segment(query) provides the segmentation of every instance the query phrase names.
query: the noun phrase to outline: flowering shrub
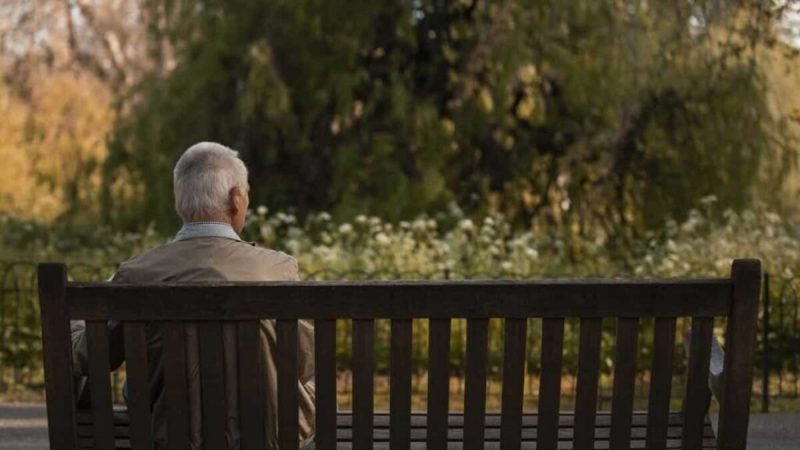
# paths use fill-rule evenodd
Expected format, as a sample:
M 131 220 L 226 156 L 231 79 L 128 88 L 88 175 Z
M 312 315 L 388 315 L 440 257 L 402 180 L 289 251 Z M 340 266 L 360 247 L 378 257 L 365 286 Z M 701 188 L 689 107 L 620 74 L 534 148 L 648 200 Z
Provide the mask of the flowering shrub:
M 732 258 L 760 257 L 765 269 L 782 278 L 793 278 L 800 269 L 800 244 L 790 222 L 773 212 L 758 208 L 738 213 L 727 211 L 716 218 L 712 212 L 713 197 L 708 198 L 682 222 L 669 222 L 660 230 L 650 232 L 626 248 L 611 250 L 606 243 L 554 231 L 515 230 L 503 216 L 487 216 L 480 220 L 470 219 L 455 207 L 434 217 L 425 216 L 392 224 L 377 217 L 358 216 L 347 222 L 337 222 L 326 212 L 312 214 L 302 221 L 292 214 L 281 212 L 272 213 L 264 206 L 254 209 L 247 222 L 243 237 L 297 256 L 303 279 L 438 279 L 584 277 L 687 277 L 728 276 Z M 89 229 L 58 229 L 5 218 L 0 219 L 2 259 L 60 260 L 69 262 L 73 278 L 106 278 L 118 262 L 167 240 L 150 230 L 140 233 L 117 233 L 101 227 Z M 6 303 L 2 309 L 10 312 L 33 307 L 24 324 L 15 325 L 2 316 L 6 346 L 0 350 L 0 363 L 39 369 L 38 323 L 34 297 L 22 309 Z M 502 320 L 490 321 L 489 371 L 498 375 L 502 364 Z M 419 374 L 427 368 L 427 321 L 414 321 L 414 365 Z M 464 368 L 465 328 L 463 321 L 454 320 L 450 365 L 457 375 Z M 578 321 L 566 321 L 564 367 L 567 372 L 576 372 Z M 376 358 L 378 372 L 388 370 L 388 322 L 377 321 Z M 538 374 L 540 323 L 532 320 L 529 325 L 528 373 Z M 340 367 L 348 367 L 350 359 L 349 321 L 338 321 L 337 351 Z M 607 375 L 612 369 L 614 322 L 604 321 L 607 332 L 602 335 L 603 370 Z M 649 322 L 644 320 L 639 370 L 649 367 L 651 332 Z M 773 353 L 777 365 L 791 357 L 791 348 Z M 30 345 L 22 345 L 12 337 L 27 336 Z M 13 275 L 6 274 L 4 283 L 16 282 Z M 80 270 L 84 265 L 102 270 Z M 782 334 L 780 323 L 772 334 Z M 7 296 L 0 299 L 7 303 L 15 297 Z
M 703 200 L 703 208 L 693 210 L 684 222 L 669 221 L 662 229 L 645 234 L 642 240 L 622 250 L 611 251 L 604 242 L 567 235 L 558 231 L 547 233 L 513 229 L 502 215 L 489 216 L 476 221 L 466 217 L 455 207 L 437 217 L 419 217 L 413 221 L 387 222 L 377 217 L 358 216 L 351 222 L 336 223 L 327 212 L 310 215 L 302 225 L 294 215 L 281 212 L 270 215 L 266 207 L 260 207 L 249 217 L 244 236 L 268 247 L 280 249 L 296 256 L 306 279 L 377 278 L 442 278 L 446 276 L 455 279 L 484 278 L 610 277 L 617 276 L 658 277 L 685 277 L 728 276 L 732 259 L 748 257 L 761 258 L 765 268 L 784 277 L 793 277 L 800 267 L 800 243 L 788 222 L 776 213 L 761 209 L 747 210 L 740 214 L 728 210 L 715 220 L 711 212 L 712 196 Z

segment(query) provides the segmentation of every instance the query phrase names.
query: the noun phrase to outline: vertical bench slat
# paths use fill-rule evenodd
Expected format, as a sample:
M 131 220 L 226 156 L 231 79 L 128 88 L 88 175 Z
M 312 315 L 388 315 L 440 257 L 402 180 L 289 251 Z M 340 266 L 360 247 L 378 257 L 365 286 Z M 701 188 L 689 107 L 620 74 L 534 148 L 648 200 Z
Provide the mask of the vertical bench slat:
M 390 372 L 390 444 L 391 450 L 410 449 L 411 399 L 411 378 L 412 330 L 412 321 L 408 319 L 392 319 L 391 324 L 391 338 L 390 349 L 391 353 Z
M 754 365 L 755 342 L 761 277 L 761 263 L 757 260 L 738 260 L 733 263 L 731 278 L 733 283 L 733 301 L 725 335 L 726 355 L 724 363 L 725 385 L 723 389 L 719 417 L 719 430 L 718 449 L 743 449 L 746 445 L 746 441 Z
M 352 349 L 353 367 L 353 450 L 371 450 L 373 442 L 373 414 L 374 368 L 374 319 L 353 319 Z
M 316 385 L 315 400 L 316 404 L 315 413 L 316 427 L 315 445 L 317 450 L 335 450 L 336 446 L 336 330 L 336 320 L 314 320 L 315 344 L 315 381 Z
M 164 393 L 166 402 L 167 428 L 167 442 L 169 450 L 189 450 L 189 420 L 188 389 L 186 369 L 186 349 L 184 324 L 180 322 L 166 322 L 161 325 L 161 330 L 164 346 L 164 354 L 163 358 L 165 383 Z
M 72 345 L 66 303 L 66 267 L 62 264 L 49 263 L 38 265 L 38 287 L 41 316 L 42 338 L 45 378 L 45 386 L 47 405 L 48 435 L 51 443 L 58 442 L 64 450 L 76 450 L 78 446 L 75 398 L 72 394 L 74 390 L 72 359 Z
M 502 407 L 501 418 L 501 450 L 520 449 L 521 441 L 523 402 L 525 354 L 527 326 L 527 320 L 523 318 L 506 318 L 505 322 L 503 360 Z
M 613 396 L 610 438 L 610 448 L 615 449 L 626 450 L 630 448 L 632 415 L 635 383 L 638 342 L 638 332 L 639 320 L 635 318 L 618 318 L 617 325 L 615 355 L 615 366 L 613 384 Z
M 143 322 L 129 322 L 124 324 L 125 353 L 128 394 L 127 403 L 130 419 L 131 446 L 133 450 L 149 450 L 153 449 L 150 406 L 150 388 L 148 378 L 147 339 L 147 325 Z
M 278 422 L 279 426 L 278 435 L 281 449 L 299 449 L 298 413 L 298 322 L 294 319 L 278 319 L 277 324 L 277 359 L 276 363 L 278 372 Z
M 595 424 L 600 356 L 601 327 L 602 323 L 601 318 L 581 318 L 580 335 L 576 398 L 575 403 L 575 427 L 573 445 L 574 450 L 593 449 Z
M 537 448 L 541 450 L 556 450 L 558 441 L 558 423 L 559 419 L 564 332 L 564 318 L 544 318 L 542 322 L 541 361 L 541 370 L 539 392 L 538 419 L 538 430 Z
M 226 414 L 224 372 L 224 354 L 221 322 L 200 322 L 198 326 L 198 340 L 199 344 L 202 400 L 202 418 L 203 440 L 204 448 L 222 449 L 226 448 L 225 430 L 226 426 Z
M 429 319 L 429 351 L 427 417 L 427 448 L 431 449 L 446 448 L 447 444 L 449 391 L 450 364 L 449 359 L 451 332 L 451 319 Z
M 667 430 L 672 378 L 672 366 L 676 328 L 676 318 L 656 318 L 654 327 L 653 352 L 648 406 L 646 444 L 646 448 L 656 450 L 662 450 L 666 448 Z
M 237 324 L 238 378 L 238 393 L 239 415 L 241 430 L 241 445 L 243 450 L 259 450 L 265 448 L 265 428 L 266 420 L 265 409 L 264 374 L 262 366 L 260 330 L 261 326 L 260 321 L 242 321 Z
M 467 332 L 464 411 L 464 450 L 473 450 L 484 449 L 484 439 L 486 396 L 487 359 L 488 347 L 488 319 L 467 319 Z
M 693 317 L 692 321 L 686 390 L 683 404 L 684 420 L 682 438 L 682 446 L 684 450 L 696 449 L 702 447 L 704 425 L 704 421 L 710 399 L 710 391 L 708 386 L 709 363 L 711 351 L 711 342 L 713 330 L 713 318 L 707 317 Z
M 106 321 L 86 321 L 86 335 L 89 358 L 89 380 L 95 444 L 95 449 L 114 450 L 114 434 L 110 379 L 109 346 L 109 338 L 108 325 Z

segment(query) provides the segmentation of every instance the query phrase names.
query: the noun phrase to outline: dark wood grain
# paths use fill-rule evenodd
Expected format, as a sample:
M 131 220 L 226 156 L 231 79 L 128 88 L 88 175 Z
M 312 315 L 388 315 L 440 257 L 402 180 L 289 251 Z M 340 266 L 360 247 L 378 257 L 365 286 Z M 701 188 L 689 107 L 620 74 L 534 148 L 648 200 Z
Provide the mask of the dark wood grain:
M 224 376 L 224 355 L 222 335 L 222 322 L 202 322 L 197 324 L 199 345 L 202 398 L 202 420 L 203 440 L 205 448 L 226 449 L 227 442 L 225 437 L 226 423 L 225 385 Z
M 523 403 L 524 395 L 524 376 L 527 323 L 526 319 L 511 318 L 505 320 L 503 356 L 502 409 L 501 448 L 504 450 L 519 449 L 521 444 Z
M 358 450 L 372 450 L 373 424 L 374 362 L 374 321 L 370 319 L 354 319 L 353 324 L 352 342 L 353 374 L 353 449 Z
M 130 425 L 131 431 L 131 447 L 135 450 L 151 450 L 153 446 L 153 439 L 150 406 L 150 387 L 148 379 L 149 365 L 147 357 L 147 324 L 142 322 L 129 322 L 124 324 L 124 339 L 126 366 L 126 378 L 128 389 L 128 397 L 126 401 L 131 421 Z
M 733 303 L 730 316 L 727 323 L 724 373 L 725 377 L 719 420 L 719 449 L 744 449 L 746 445 L 750 403 L 754 365 L 755 341 L 756 334 L 761 274 L 761 265 L 759 260 L 736 260 L 733 265 L 732 271 L 733 293 Z
M 315 336 L 315 365 L 316 401 L 315 416 L 316 426 L 315 447 L 319 450 L 334 450 L 336 445 L 336 359 L 336 321 L 329 319 L 321 320 L 314 320 Z
M 87 321 L 86 326 L 86 335 L 89 358 L 89 383 L 95 436 L 95 449 L 114 450 L 112 405 L 110 379 L 109 344 L 109 337 L 108 325 L 106 321 Z
M 299 449 L 298 404 L 298 320 L 279 319 L 277 323 L 277 358 L 276 362 L 278 373 L 278 419 L 279 431 L 278 435 L 281 449 Z
M 449 357 L 451 334 L 451 319 L 430 319 L 429 326 L 429 349 L 427 423 L 427 446 L 432 449 L 441 448 L 446 448 L 447 443 L 450 363 Z
M 540 431 L 537 442 L 540 449 L 549 450 L 556 450 L 558 441 L 558 425 L 563 353 L 564 329 L 564 318 L 548 319 L 542 320 L 541 363 L 541 368 L 538 412 L 539 410 Z
M 700 448 L 703 438 L 703 425 L 710 399 L 710 391 L 708 386 L 709 363 L 711 351 L 711 342 L 713 330 L 713 318 L 692 318 L 691 339 L 689 346 L 688 372 L 683 407 L 684 417 L 682 449 L 687 450 Z
M 672 318 L 656 318 L 654 326 L 654 340 L 648 408 L 647 439 L 647 449 L 662 450 L 666 448 L 669 406 L 671 394 L 672 372 L 672 364 L 674 351 L 676 327 L 676 320 Z
M 294 335 L 293 348 L 278 346 L 279 438 L 283 448 L 297 448 L 297 318 L 313 318 L 318 325 L 315 346 L 317 400 L 316 447 L 322 450 L 341 448 L 445 448 L 589 448 L 662 448 L 707 446 L 714 438 L 706 418 L 708 402 L 707 378 L 713 316 L 729 316 L 727 337 L 726 382 L 723 386 L 720 448 L 741 448 L 746 437 L 756 310 L 760 269 L 755 261 L 736 261 L 732 279 L 716 280 L 393 282 L 296 282 L 133 286 L 103 283 L 66 283 L 63 266 L 51 266 L 51 284 L 40 268 L 44 348 L 51 438 L 62 448 L 69 448 L 70 433 L 91 447 L 142 445 L 148 432 L 139 428 L 145 396 L 131 401 L 132 424 L 120 424 L 110 413 L 110 387 L 93 386 L 95 416 L 76 428 L 74 406 L 51 392 L 72 392 L 69 318 L 91 320 L 90 377 L 108 385 L 108 320 L 134 321 L 139 323 L 125 328 L 131 392 L 148 394 L 142 387 L 149 371 L 144 322 L 175 321 L 162 325 L 168 446 L 182 450 L 188 448 L 189 421 L 184 323 L 198 320 L 200 359 L 203 437 L 206 448 L 225 448 L 226 371 L 220 319 L 250 321 L 237 327 L 239 402 L 243 449 L 263 447 L 266 410 L 259 403 L 263 390 L 260 361 L 243 356 L 256 353 L 260 338 L 257 319 L 278 318 L 278 341 L 287 344 L 287 335 Z M 430 318 L 429 416 L 410 413 L 411 322 L 415 318 Z M 337 427 L 336 396 L 335 319 L 353 319 L 353 416 L 337 415 L 352 425 Z M 656 317 L 656 331 L 648 415 L 631 413 L 638 319 Z M 539 416 L 521 414 L 526 318 L 543 317 Z M 683 418 L 668 413 L 676 317 L 695 317 Z M 558 414 L 564 327 L 563 317 L 579 317 L 582 322 L 575 415 Z M 390 415 L 373 413 L 374 319 L 392 318 Z M 448 413 L 450 319 L 468 318 L 465 411 L 461 416 Z M 485 414 L 487 362 L 488 317 L 505 317 L 502 415 Z M 619 316 L 611 415 L 596 412 L 601 318 Z
M 595 318 L 582 318 L 580 325 L 580 337 L 576 397 L 575 402 L 575 421 L 576 425 L 573 445 L 576 450 L 587 450 L 593 448 L 598 383 L 600 356 L 600 348 L 602 325 L 601 319 Z
M 498 317 L 524 318 L 531 317 L 648 317 L 719 316 L 728 314 L 732 287 L 730 280 L 605 281 L 548 281 L 370 282 L 292 282 L 174 285 L 110 285 L 106 283 L 75 283 L 67 287 L 67 297 L 71 306 L 69 313 L 72 319 L 169 320 L 248 320 L 263 318 L 288 318 L 333 319 L 341 317 L 359 319 L 382 318 L 475 318 Z
M 237 324 L 238 390 L 238 400 L 242 450 L 260 450 L 266 447 L 264 439 L 266 422 L 264 382 L 265 376 L 261 361 L 261 324 L 257 321 L 242 321 Z
M 615 450 L 626 450 L 630 448 L 630 435 L 633 406 L 638 347 L 638 334 L 639 320 L 634 318 L 618 318 L 617 324 L 613 386 L 612 413 L 612 422 L 610 436 L 610 447 Z
M 393 450 L 410 449 L 411 382 L 412 328 L 412 321 L 408 319 L 393 319 L 391 323 L 390 362 L 390 415 L 391 419 L 390 436 L 390 445 Z
M 467 326 L 466 360 L 465 377 L 464 406 L 465 433 L 464 438 L 464 449 L 469 450 L 476 450 L 483 449 L 484 441 L 484 425 L 486 402 L 486 386 L 488 343 L 488 319 L 468 319 Z
M 188 389 L 186 369 L 186 350 L 184 324 L 180 322 L 165 322 L 160 325 L 164 348 L 163 358 L 165 383 L 164 394 L 166 402 L 167 430 L 167 442 L 169 450 L 189 450 L 189 416 Z
M 51 446 L 59 445 L 64 450 L 74 450 L 78 448 L 78 442 L 76 424 L 75 399 L 71 393 L 75 392 L 72 362 L 72 345 L 66 298 L 66 267 L 62 264 L 39 264 L 38 269 L 38 286 L 41 317 L 42 339 L 45 379 L 45 389 L 47 405 L 48 433 Z

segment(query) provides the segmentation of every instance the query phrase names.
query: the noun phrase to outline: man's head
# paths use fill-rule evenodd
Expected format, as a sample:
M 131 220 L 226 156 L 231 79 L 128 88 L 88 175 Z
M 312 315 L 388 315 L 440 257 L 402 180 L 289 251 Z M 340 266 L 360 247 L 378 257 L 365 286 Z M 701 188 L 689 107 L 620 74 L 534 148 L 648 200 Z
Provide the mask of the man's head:
M 241 233 L 249 204 L 247 174 L 247 168 L 238 157 L 238 152 L 220 144 L 209 142 L 200 142 L 187 149 L 179 159 L 174 170 L 175 209 L 185 223 L 203 221 L 218 221 L 230 223 L 237 233 Z

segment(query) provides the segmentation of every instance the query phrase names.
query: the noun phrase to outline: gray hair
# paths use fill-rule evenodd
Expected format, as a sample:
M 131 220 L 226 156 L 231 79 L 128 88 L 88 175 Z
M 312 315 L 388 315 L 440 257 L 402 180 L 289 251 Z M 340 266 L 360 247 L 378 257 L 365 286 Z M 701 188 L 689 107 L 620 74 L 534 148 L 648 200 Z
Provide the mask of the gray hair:
M 229 196 L 232 189 L 237 187 L 245 190 L 249 189 L 247 179 L 247 168 L 238 156 L 238 152 L 218 143 L 210 142 L 200 142 L 187 149 L 175 164 L 174 172 L 175 210 L 185 222 L 203 220 L 216 214 L 224 214 L 229 208 Z

